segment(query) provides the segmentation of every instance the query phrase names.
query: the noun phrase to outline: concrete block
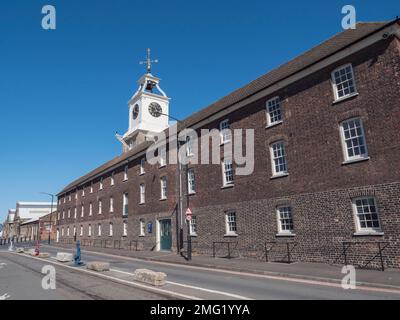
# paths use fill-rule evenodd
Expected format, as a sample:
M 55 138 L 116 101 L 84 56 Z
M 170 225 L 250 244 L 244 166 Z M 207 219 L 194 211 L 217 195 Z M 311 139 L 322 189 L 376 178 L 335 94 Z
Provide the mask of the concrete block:
M 58 252 L 56 256 L 56 260 L 60 262 L 71 262 L 73 259 L 73 254 L 71 253 L 62 252 Z
M 154 286 L 161 286 L 165 285 L 166 280 L 167 276 L 165 273 L 152 271 L 153 270 L 143 269 L 136 269 L 134 273 L 134 280 L 137 281 L 153 285 Z
M 40 252 L 38 257 L 41 258 L 49 258 L 50 256 L 50 254 L 46 252 Z
M 94 261 L 92 262 L 88 262 L 87 265 L 87 269 L 93 270 L 98 272 L 109 271 L 110 269 L 110 265 L 108 262 L 104 262 Z
M 24 249 L 25 248 L 19 247 L 17 249 L 16 247 L 16 252 L 19 253 L 24 253 L 25 252 Z
M 30 249 L 27 251 L 27 255 L 28 254 L 32 256 L 36 256 L 36 252 L 35 249 Z

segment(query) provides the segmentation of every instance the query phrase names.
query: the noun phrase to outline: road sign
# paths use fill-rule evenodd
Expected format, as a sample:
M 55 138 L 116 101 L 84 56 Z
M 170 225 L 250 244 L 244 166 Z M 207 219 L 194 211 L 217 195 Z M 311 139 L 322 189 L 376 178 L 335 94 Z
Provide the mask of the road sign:
M 191 221 L 192 217 L 192 210 L 191 212 L 190 208 L 188 208 L 185 213 L 186 217 L 187 222 L 188 221 Z

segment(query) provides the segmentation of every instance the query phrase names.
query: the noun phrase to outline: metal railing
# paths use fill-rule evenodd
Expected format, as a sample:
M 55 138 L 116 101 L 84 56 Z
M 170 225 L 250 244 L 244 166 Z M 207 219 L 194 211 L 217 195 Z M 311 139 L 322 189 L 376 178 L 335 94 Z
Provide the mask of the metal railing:
M 337 257 L 333 263 L 333 264 L 337 263 L 340 258 L 344 256 L 344 265 L 348 265 L 348 252 L 351 247 L 357 245 L 365 245 L 372 246 L 370 245 L 376 245 L 377 252 L 372 254 L 371 258 L 367 259 L 365 263 L 357 266 L 361 269 L 364 269 L 368 267 L 371 263 L 373 261 L 379 257 L 379 263 L 381 267 L 381 271 L 385 271 L 385 268 L 383 256 L 383 252 L 390 244 L 390 242 L 378 241 L 346 241 L 342 242 L 342 253 Z
M 292 253 L 298 244 L 297 242 L 287 241 L 269 241 L 271 242 L 266 241 L 264 246 L 265 252 L 265 256 L 266 262 L 270 262 L 270 258 L 269 254 L 273 249 L 279 245 L 284 245 L 285 249 L 285 256 L 287 260 L 275 261 L 273 262 L 285 262 L 289 264 L 293 262 L 292 257 Z
M 228 252 L 227 256 L 224 256 L 224 258 L 231 259 L 232 257 L 231 252 L 233 251 L 231 250 L 235 250 L 238 244 L 238 242 L 220 241 L 218 242 L 213 242 L 213 256 L 215 259 L 216 255 L 216 245 L 222 244 L 226 245 L 227 250 Z M 234 246 L 232 249 L 232 245 L 234 245 Z

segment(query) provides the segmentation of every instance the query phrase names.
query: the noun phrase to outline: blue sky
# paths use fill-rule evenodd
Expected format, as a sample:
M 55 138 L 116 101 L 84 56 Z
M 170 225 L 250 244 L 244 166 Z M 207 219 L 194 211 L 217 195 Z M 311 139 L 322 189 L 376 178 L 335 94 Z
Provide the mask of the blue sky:
M 2 0 L 0 7 L 0 223 L 9 209 L 15 206 L 16 201 L 41 201 L 48 200 L 40 191 L 56 193 L 66 184 L 120 153 L 121 146 L 114 136 L 115 131 L 125 132 L 128 124 L 127 101 L 136 89 L 136 80 L 146 71 L 137 61 L 144 59 L 147 47 L 151 47 L 155 58 L 161 60 L 152 73 L 162 78 L 161 86 L 171 98 L 170 114 L 178 118 L 183 118 L 204 107 L 250 81 L 341 31 L 341 8 L 348 3 L 357 7 L 357 21 L 374 21 L 389 20 L 400 14 L 399 1 L 272 1 L 194 1 L 70 0 L 66 1 Z M 54 32 L 41 29 L 41 8 L 48 3 L 57 8 L 57 28 Z

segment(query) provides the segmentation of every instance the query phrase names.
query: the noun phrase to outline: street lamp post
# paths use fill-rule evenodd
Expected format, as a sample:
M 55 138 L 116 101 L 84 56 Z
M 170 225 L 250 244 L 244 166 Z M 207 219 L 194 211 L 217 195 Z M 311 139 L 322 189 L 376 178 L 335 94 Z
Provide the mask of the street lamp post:
M 53 208 L 54 198 L 55 196 L 56 195 L 44 192 L 43 192 L 40 193 L 43 194 L 47 195 L 51 197 L 51 205 L 50 218 L 49 223 L 48 240 L 48 244 L 50 245 L 51 240 L 52 222 Z M 40 229 L 40 224 L 39 227 Z

